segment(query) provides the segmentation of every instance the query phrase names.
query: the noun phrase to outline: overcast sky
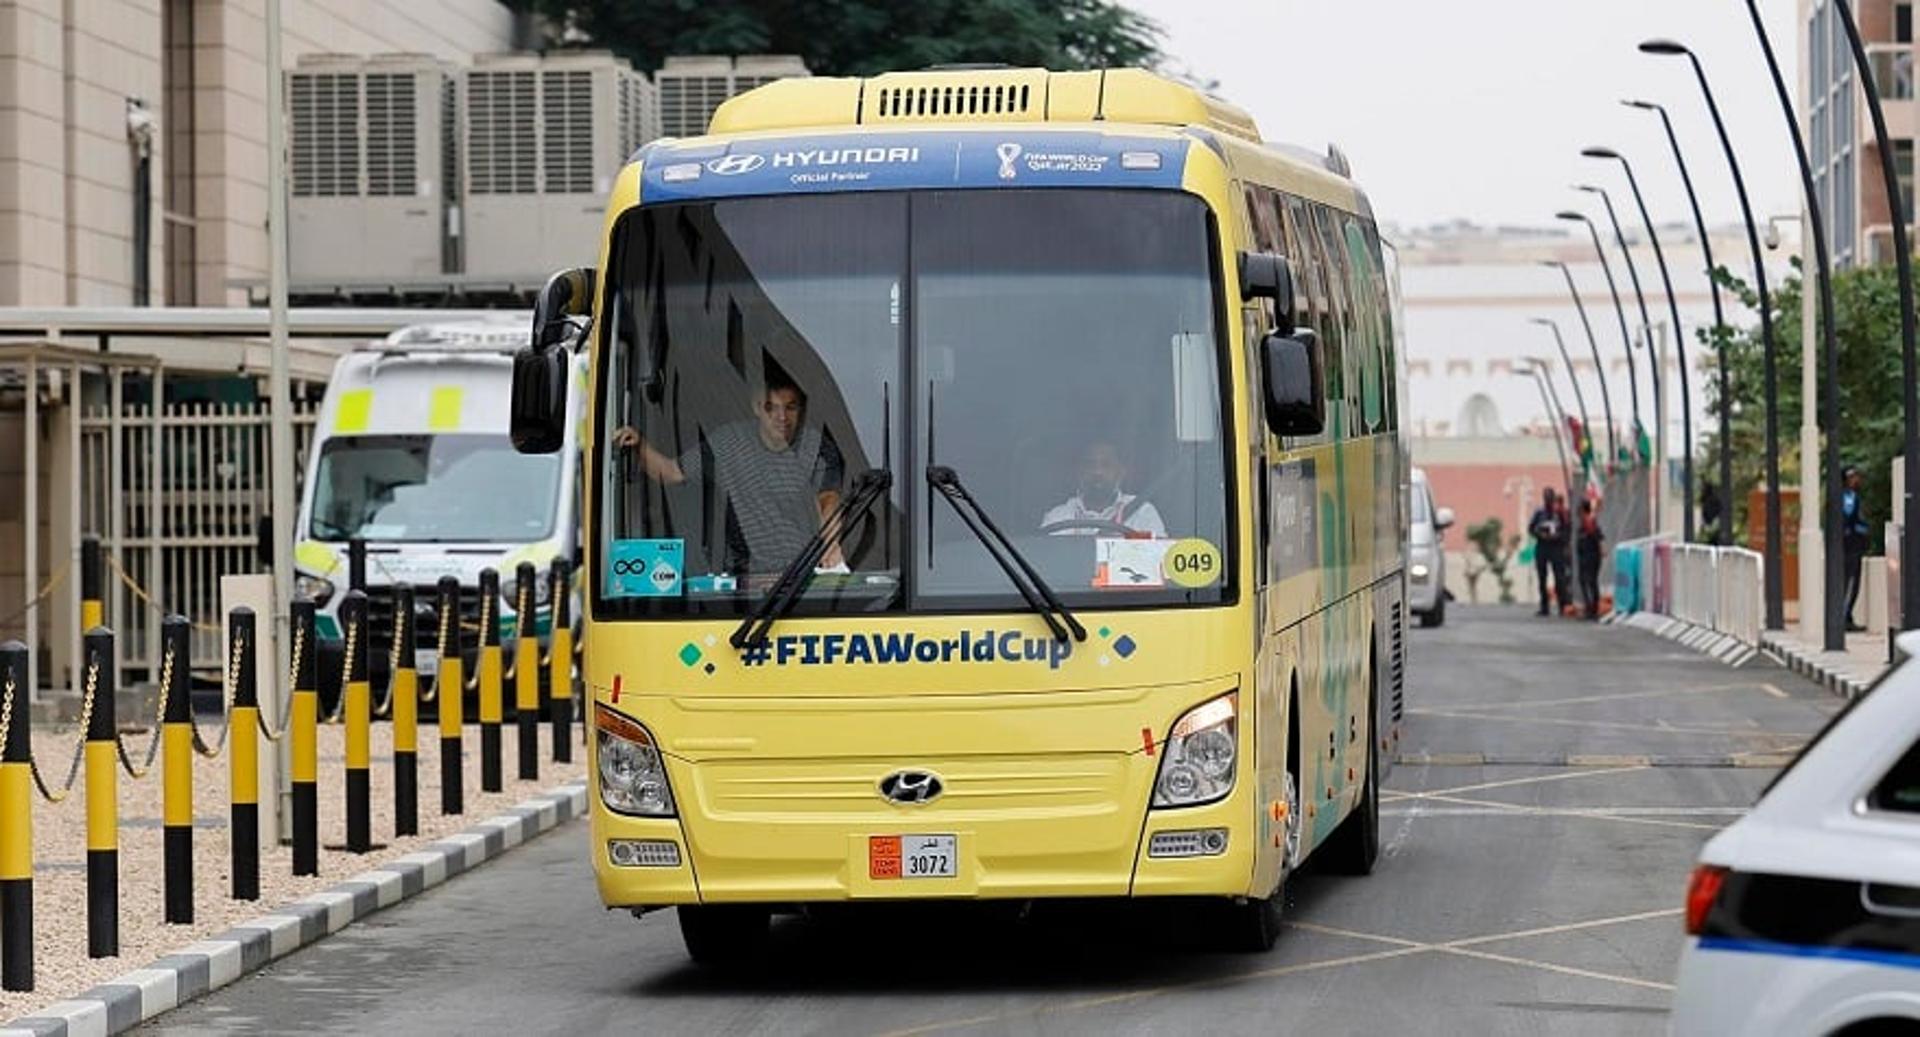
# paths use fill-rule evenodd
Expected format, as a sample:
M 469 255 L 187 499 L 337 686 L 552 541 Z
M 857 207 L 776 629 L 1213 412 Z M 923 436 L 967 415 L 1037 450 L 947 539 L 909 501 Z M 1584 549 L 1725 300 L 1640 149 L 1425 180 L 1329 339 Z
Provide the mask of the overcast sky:
M 1798 179 L 1786 126 L 1742 0 L 1123 0 L 1163 25 L 1171 64 L 1218 83 L 1223 96 L 1252 112 L 1266 137 L 1321 148 L 1331 141 L 1342 147 L 1381 219 L 1412 226 L 1462 217 L 1485 223 L 1551 224 L 1553 212 L 1584 199 L 1568 186 L 1589 180 L 1618 193 L 1615 204 L 1631 205 L 1618 165 L 1579 157 L 1581 147 L 1608 143 L 1633 160 L 1656 221 L 1688 219 L 1686 203 L 1657 114 L 1621 107 L 1617 101 L 1633 95 L 1669 106 L 1710 225 L 1738 221 L 1738 202 L 1706 108 L 1685 58 L 1643 56 L 1635 47 L 1641 39 L 1663 36 L 1684 41 L 1701 56 L 1723 111 L 1759 217 L 1799 211 Z M 1799 104 L 1794 0 L 1760 0 L 1787 81 Z

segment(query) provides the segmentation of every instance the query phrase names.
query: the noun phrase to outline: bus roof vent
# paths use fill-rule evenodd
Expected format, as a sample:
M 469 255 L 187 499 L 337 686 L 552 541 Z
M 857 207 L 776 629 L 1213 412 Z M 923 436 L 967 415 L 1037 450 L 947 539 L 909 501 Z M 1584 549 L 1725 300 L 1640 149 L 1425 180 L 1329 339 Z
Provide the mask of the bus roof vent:
M 1042 69 L 957 68 L 911 73 L 889 73 L 868 80 L 863 99 L 862 123 L 987 121 L 1040 121 L 1046 117 L 1048 76 Z

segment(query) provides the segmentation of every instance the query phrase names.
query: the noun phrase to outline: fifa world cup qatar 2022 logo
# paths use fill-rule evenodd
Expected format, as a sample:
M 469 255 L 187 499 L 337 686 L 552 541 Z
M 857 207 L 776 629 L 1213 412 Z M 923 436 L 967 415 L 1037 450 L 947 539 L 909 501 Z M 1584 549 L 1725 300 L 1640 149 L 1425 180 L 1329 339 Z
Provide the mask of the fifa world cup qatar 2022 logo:
M 1001 179 L 1010 180 L 1015 178 L 1017 173 L 1014 163 L 1023 150 L 1020 144 L 1012 142 L 1000 143 L 996 148 L 996 153 L 1000 161 L 998 174 Z

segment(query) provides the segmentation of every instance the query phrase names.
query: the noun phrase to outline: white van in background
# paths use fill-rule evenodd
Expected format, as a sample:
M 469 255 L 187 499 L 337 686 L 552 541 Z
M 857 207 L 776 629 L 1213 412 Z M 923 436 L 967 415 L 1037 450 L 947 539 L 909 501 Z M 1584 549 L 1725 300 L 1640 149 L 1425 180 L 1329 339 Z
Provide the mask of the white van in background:
M 1408 609 L 1417 615 L 1423 627 L 1438 627 L 1444 622 L 1446 601 L 1446 554 L 1442 533 L 1456 521 L 1450 508 L 1435 508 L 1426 472 L 1417 467 L 1412 469 L 1411 502 L 1411 520 L 1409 526 L 1408 579 Z
M 554 454 L 520 454 L 508 439 L 512 354 L 528 342 L 530 317 L 505 311 L 498 318 L 412 326 L 343 356 L 335 365 L 308 454 L 294 548 L 296 591 L 317 603 L 322 695 L 331 700 L 343 647 L 339 608 L 349 588 L 349 540 L 366 541 L 365 575 L 375 652 L 369 658 L 377 682 L 387 669 L 394 585 L 411 584 L 415 597 L 417 663 L 424 674 L 435 670 L 437 581 L 451 574 L 462 584 L 462 618 L 477 622 L 479 573 L 490 566 L 501 575 L 501 599 L 494 608 L 506 644 L 516 628 L 516 565 L 525 560 L 536 565 L 536 623 L 543 631 L 550 615 L 547 570 L 556 557 L 578 562 L 578 414 L 567 423 L 568 445 Z M 568 394 L 576 412 L 585 392 Z M 474 653 L 478 637 L 467 634 L 467 653 Z

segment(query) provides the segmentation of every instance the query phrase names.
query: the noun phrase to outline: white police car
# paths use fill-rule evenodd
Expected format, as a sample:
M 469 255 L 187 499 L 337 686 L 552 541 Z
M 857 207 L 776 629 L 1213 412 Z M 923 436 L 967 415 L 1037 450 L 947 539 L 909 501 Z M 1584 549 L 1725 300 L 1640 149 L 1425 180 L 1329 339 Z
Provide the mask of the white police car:
M 1751 812 L 1705 845 L 1687 891 L 1686 922 L 1689 938 L 1680 964 L 1671 1026 L 1675 1034 L 1843 1035 L 1847 1037 L 1920 1033 L 1920 663 L 1909 659 L 1841 713 L 1767 790 Z M 1904 656 L 1920 652 L 1920 634 L 1906 634 L 1899 641 Z

